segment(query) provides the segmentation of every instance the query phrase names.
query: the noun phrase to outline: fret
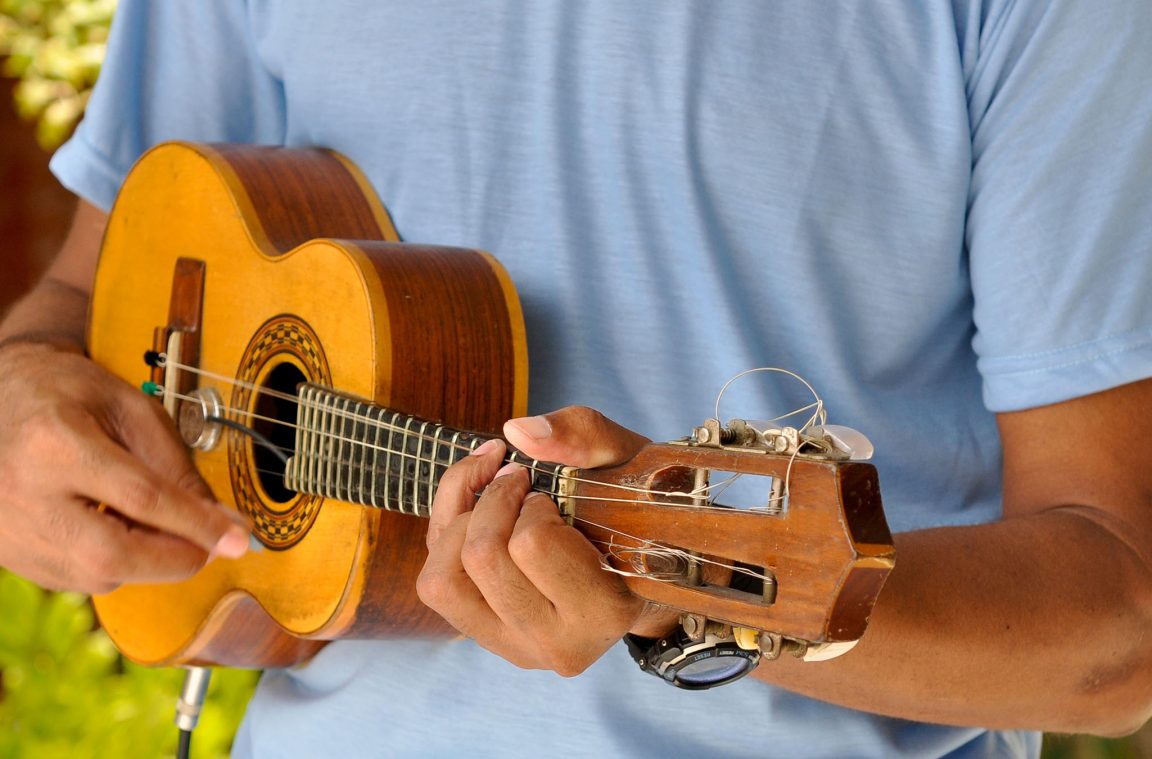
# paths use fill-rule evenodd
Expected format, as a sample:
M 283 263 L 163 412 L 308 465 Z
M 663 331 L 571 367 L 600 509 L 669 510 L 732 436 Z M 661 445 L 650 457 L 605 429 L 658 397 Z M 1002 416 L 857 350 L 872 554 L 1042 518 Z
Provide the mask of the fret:
M 407 506 L 408 502 L 406 488 L 409 481 L 408 472 L 409 458 L 411 454 L 409 450 L 411 441 L 411 426 L 416 421 L 414 417 L 405 417 L 404 431 L 402 438 L 401 454 L 399 460 L 398 496 L 396 506 L 398 510 L 404 513 L 408 513 Z
M 338 413 L 334 413 L 334 405 L 339 402 L 335 398 L 329 407 L 325 417 L 327 424 L 323 436 L 323 447 L 325 462 L 323 485 L 324 492 L 330 497 L 335 497 L 335 484 L 337 480 L 339 435 L 340 431 L 339 426 L 341 421 Z
M 372 465 L 371 470 L 374 475 L 379 469 L 379 455 L 381 447 L 380 435 L 382 427 L 383 408 L 370 409 L 369 415 L 370 419 L 375 415 L 374 424 L 373 448 L 372 453 Z M 377 476 L 369 476 L 371 490 L 367 500 L 366 505 L 378 505 L 378 501 Z M 365 475 L 367 476 L 369 468 L 365 467 Z
M 431 454 L 427 463 L 426 478 L 426 497 L 422 515 L 430 515 L 438 478 L 436 473 L 438 458 L 441 454 L 442 436 L 445 430 L 443 426 L 437 425 L 432 439 Z
M 320 442 L 316 433 L 316 420 L 318 409 L 314 389 L 310 389 L 306 402 L 306 409 L 309 417 L 306 428 L 308 436 L 307 446 L 298 448 L 298 451 L 307 453 L 306 459 L 308 463 L 306 470 L 307 475 L 306 482 L 308 487 L 315 489 L 318 483 L 319 467 L 320 458 L 318 448 Z
M 383 467 L 377 472 L 377 480 L 382 473 L 383 479 L 383 485 L 379 497 L 373 502 L 375 506 L 386 506 L 391 503 L 393 484 L 392 474 L 394 463 L 393 465 L 394 440 L 397 433 L 396 422 L 396 416 L 395 412 L 390 412 L 387 424 L 387 434 L 384 446 L 385 460 Z
M 414 433 L 408 428 L 404 449 L 405 453 L 402 470 L 406 489 L 406 496 L 403 500 L 401 508 L 406 513 L 415 514 L 419 496 L 418 490 L 419 484 L 417 469 L 419 454 L 422 442 L 423 426 L 419 427 Z M 406 429 L 417 422 L 414 418 L 410 418 L 410 424 L 406 425 Z
M 352 463 L 349 470 L 348 487 L 351 502 L 361 505 L 366 505 L 364 484 L 369 444 L 366 438 L 367 423 L 368 416 L 364 408 L 358 407 L 353 419 L 353 445 L 354 451 Z
M 323 442 L 318 433 L 319 415 L 319 406 L 315 391 L 311 395 L 310 407 L 311 419 L 309 430 L 310 437 L 308 450 L 310 454 L 310 463 L 308 469 L 308 482 L 311 488 L 318 488 L 322 458 L 320 446 Z
M 348 502 L 364 505 L 362 481 L 365 467 L 364 462 L 367 444 L 364 438 L 365 426 L 365 414 L 363 408 L 360 404 L 356 404 L 356 408 L 349 412 L 348 425 L 351 429 L 348 436 L 350 452 L 349 463 L 345 478 L 345 486 Z
M 295 454 L 285 473 L 285 485 L 298 492 L 425 517 L 430 515 L 440 480 L 447 469 L 484 443 L 489 438 L 457 430 L 365 402 L 313 385 L 300 387 Z M 506 459 L 529 468 L 533 489 L 555 496 L 563 467 L 536 460 L 512 449 Z
M 423 478 L 423 468 L 424 464 L 423 453 L 424 445 L 427 439 L 427 431 L 430 423 L 425 422 L 421 425 L 417 440 L 415 457 L 412 463 L 413 477 L 413 488 L 412 513 L 423 515 L 421 505 L 423 500 L 420 495 Z
M 563 467 L 555 464 L 541 462 L 531 458 L 517 450 L 513 450 L 507 459 L 511 462 L 520 464 L 529 470 L 533 490 L 556 496 L 558 492 L 558 479 Z
M 348 428 L 349 420 L 347 413 L 348 403 L 346 399 L 340 398 L 336 404 L 336 412 L 333 416 L 334 426 L 337 431 L 332 441 L 335 450 L 332 456 L 332 474 L 333 480 L 330 484 L 331 492 L 335 493 L 335 497 L 345 501 L 349 500 L 342 491 L 346 480 L 345 473 L 347 468 L 346 463 L 349 457 L 346 453 L 346 449 L 350 448 L 348 441 L 349 432 Z

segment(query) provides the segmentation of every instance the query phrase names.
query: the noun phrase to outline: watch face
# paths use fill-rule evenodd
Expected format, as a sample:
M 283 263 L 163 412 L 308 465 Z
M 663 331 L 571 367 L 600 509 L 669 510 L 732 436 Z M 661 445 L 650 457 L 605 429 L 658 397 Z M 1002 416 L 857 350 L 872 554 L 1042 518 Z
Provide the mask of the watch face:
M 758 665 L 762 653 L 757 649 L 744 649 L 739 646 L 729 629 L 723 634 L 708 633 L 703 640 L 692 640 L 682 628 L 667 637 L 659 640 L 633 635 L 626 635 L 624 640 L 633 658 L 643 671 L 656 676 L 677 687 L 692 690 L 701 690 L 732 682 L 748 674 Z
M 757 661 L 738 655 L 716 655 L 691 661 L 676 671 L 675 677 L 679 684 L 691 688 L 704 688 L 729 682 L 745 675 L 756 666 Z

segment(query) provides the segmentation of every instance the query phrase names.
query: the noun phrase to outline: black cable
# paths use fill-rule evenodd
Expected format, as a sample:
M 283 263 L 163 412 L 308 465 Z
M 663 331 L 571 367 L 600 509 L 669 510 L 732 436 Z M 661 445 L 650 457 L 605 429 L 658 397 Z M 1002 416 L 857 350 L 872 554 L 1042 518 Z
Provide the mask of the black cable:
M 221 425 L 238 431 L 251 437 L 258 443 L 274 454 L 284 465 L 288 464 L 289 459 L 283 452 L 280 447 L 276 445 L 266 436 L 254 429 L 236 421 L 218 416 L 205 416 L 205 423 L 216 423 Z
M 190 755 L 191 734 L 191 730 L 179 730 L 179 738 L 176 756 L 179 759 L 189 759 Z

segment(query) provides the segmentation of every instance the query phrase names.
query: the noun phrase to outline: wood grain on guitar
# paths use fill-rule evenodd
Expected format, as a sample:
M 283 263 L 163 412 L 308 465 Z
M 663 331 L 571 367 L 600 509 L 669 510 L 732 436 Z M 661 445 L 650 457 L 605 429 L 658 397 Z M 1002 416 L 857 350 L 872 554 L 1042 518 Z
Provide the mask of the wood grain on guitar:
M 197 466 L 219 499 L 246 513 L 267 549 L 236 560 L 215 560 L 186 583 L 127 586 L 94 600 L 102 624 L 125 655 L 142 663 L 283 666 L 305 660 L 329 640 L 348 637 L 449 636 L 454 632 L 416 598 L 415 579 L 425 559 L 424 524 L 441 473 L 527 407 L 527 358 L 523 320 L 514 287 L 497 260 L 482 251 L 400 243 L 385 209 L 352 163 L 330 151 L 172 143 L 151 150 L 130 174 L 112 211 L 98 269 L 89 325 L 89 351 L 95 360 L 125 380 L 161 384 L 170 412 L 179 420 Z M 816 645 L 858 639 L 895 557 L 873 466 L 862 463 L 687 440 L 649 446 L 624 467 L 583 471 L 529 460 L 539 488 L 556 496 L 570 521 L 598 546 L 637 596 L 721 623 L 773 633 L 765 641 L 793 640 Z M 733 473 L 787 486 L 787 507 L 764 510 L 720 507 L 709 495 L 709 472 Z M 707 585 L 698 578 L 697 555 L 745 568 L 763 582 L 753 590 Z M 641 557 L 658 553 L 687 558 L 683 576 L 659 577 Z M 148 347 L 163 355 L 155 372 L 140 357 Z

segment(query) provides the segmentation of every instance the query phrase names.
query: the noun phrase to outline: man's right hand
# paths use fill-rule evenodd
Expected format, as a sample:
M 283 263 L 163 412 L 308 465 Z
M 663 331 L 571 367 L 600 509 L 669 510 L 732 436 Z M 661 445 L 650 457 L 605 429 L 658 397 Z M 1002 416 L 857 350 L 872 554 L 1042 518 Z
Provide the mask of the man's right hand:
M 173 581 L 193 575 L 212 556 L 237 557 L 247 551 L 249 532 L 236 512 L 216 502 L 193 466 L 175 430 L 159 403 L 109 374 L 78 353 L 52 345 L 16 342 L 0 349 L 0 564 L 46 587 L 94 593 L 107 592 L 126 582 Z

